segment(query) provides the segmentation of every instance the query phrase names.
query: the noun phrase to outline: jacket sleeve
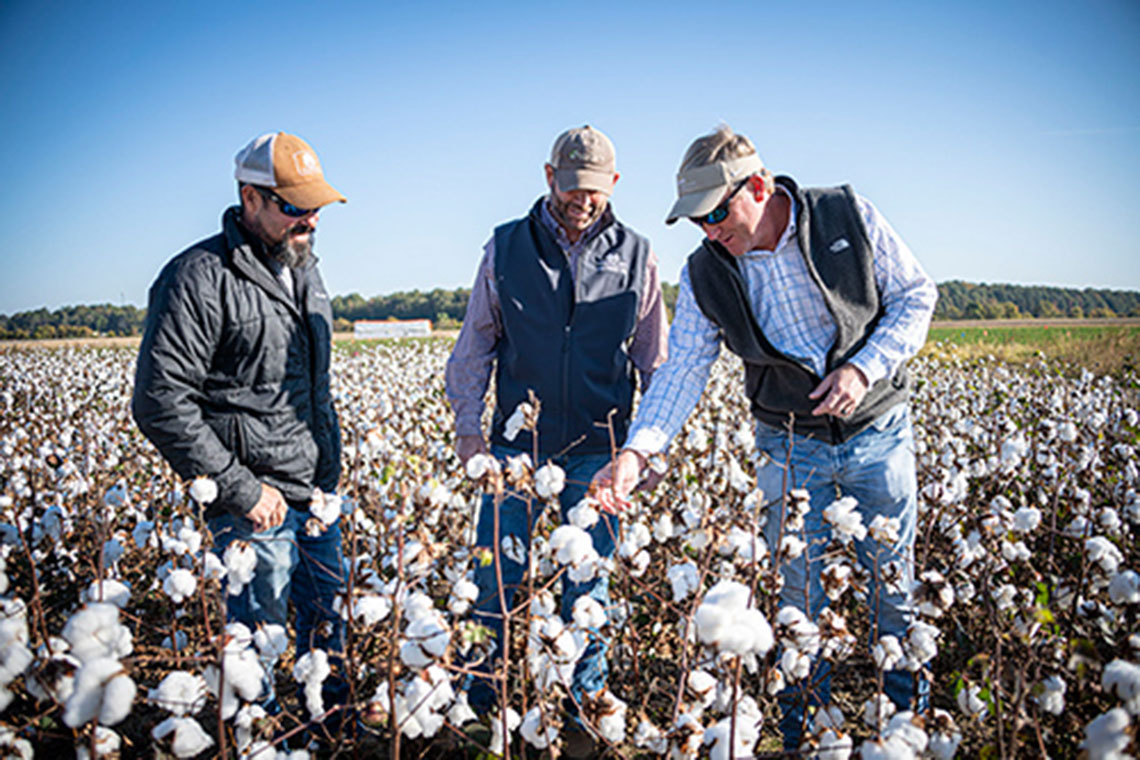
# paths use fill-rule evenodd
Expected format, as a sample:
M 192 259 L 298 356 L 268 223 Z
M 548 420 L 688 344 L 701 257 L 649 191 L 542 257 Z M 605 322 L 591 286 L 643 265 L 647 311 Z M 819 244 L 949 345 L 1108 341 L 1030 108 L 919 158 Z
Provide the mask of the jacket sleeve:
M 203 475 L 213 478 L 218 487 L 218 506 L 238 514 L 246 514 L 260 499 L 260 483 L 205 420 L 203 413 L 205 381 L 221 330 L 222 317 L 216 278 L 206 267 L 176 260 L 165 269 L 150 291 L 145 330 L 137 363 L 132 409 L 136 423 L 181 478 L 188 479 Z

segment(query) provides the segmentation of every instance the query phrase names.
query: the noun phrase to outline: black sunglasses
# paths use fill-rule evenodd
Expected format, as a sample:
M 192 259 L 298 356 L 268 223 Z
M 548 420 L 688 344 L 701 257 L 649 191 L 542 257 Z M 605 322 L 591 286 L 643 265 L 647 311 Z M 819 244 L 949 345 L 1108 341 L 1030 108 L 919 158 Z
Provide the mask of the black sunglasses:
M 724 201 L 711 211 L 703 216 L 695 217 L 689 217 L 690 221 L 699 226 L 706 225 L 715 225 L 720 223 L 727 217 L 729 204 L 735 196 L 749 181 L 746 179 L 737 185 Z
M 268 200 L 275 202 L 282 213 L 290 217 L 299 218 L 308 216 L 319 209 L 304 209 L 286 201 L 270 190 L 258 186 L 254 186 L 261 195 Z

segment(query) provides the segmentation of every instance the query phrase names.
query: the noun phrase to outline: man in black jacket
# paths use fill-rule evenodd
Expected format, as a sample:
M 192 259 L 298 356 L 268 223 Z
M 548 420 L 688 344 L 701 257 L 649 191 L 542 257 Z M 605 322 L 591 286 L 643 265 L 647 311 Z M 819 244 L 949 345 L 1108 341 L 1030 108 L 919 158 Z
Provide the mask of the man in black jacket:
M 234 157 L 241 204 L 224 211 L 221 232 L 190 247 L 165 265 L 151 289 L 145 331 L 140 348 L 132 407 L 138 426 L 183 479 L 207 476 L 217 484 L 218 497 L 205 507 L 216 550 L 230 567 L 226 619 L 248 625 L 285 624 L 287 603 L 292 597 L 296 608 L 297 656 L 317 647 L 333 655 L 342 651 L 342 623 L 331 604 L 345 583 L 334 497 L 340 472 L 340 436 L 329 388 L 332 310 L 312 252 L 320 207 L 346 199 L 326 182 L 313 148 L 296 136 L 276 132 L 257 137 Z M 239 584 L 239 554 L 246 543 L 254 549 L 257 569 L 248 584 Z M 267 676 L 262 697 L 274 708 L 272 681 Z M 334 674 L 325 691 L 343 686 Z

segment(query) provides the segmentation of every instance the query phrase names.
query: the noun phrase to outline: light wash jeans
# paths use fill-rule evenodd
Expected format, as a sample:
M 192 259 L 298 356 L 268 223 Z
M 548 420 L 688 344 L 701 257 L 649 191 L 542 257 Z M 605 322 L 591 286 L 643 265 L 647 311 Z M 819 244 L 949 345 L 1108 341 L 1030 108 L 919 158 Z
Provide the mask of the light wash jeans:
M 842 495 L 854 497 L 866 528 L 877 515 L 899 518 L 898 541 L 888 548 L 870 537 L 854 541 L 859 564 L 868 571 L 872 580 L 867 599 L 872 615 L 872 643 L 881 635 L 894 635 L 901 640 L 913 619 L 909 591 L 912 578 L 917 511 L 913 433 L 907 405 L 903 402 L 879 416 L 861 433 L 836 445 L 800 436 L 763 424 L 757 424 L 756 447 L 772 459 L 758 469 L 758 485 L 770 503 L 765 538 L 774 554 L 779 548 L 782 507 L 779 497 L 783 489 L 789 437 L 793 446 L 786 488 L 806 488 L 810 494 L 810 511 L 806 514 L 803 539 L 810 545 L 799 558 L 781 564 L 784 584 L 780 597 L 781 606 L 792 606 L 805 611 L 814 622 L 828 601 L 819 581 L 824 562 L 819 560 L 831 538 L 830 526 L 823 520 L 822 511 Z M 886 671 L 883 691 L 901 709 L 926 710 L 929 688 L 927 681 L 906 670 Z M 778 696 L 783 715 L 780 723 L 786 751 L 799 749 L 806 680 L 789 686 Z M 823 705 L 829 701 L 830 675 L 826 662 L 812 665 L 810 702 Z M 879 580 L 879 570 L 893 560 L 904 565 L 903 594 L 891 594 Z
M 492 548 L 506 536 L 517 536 L 529 550 L 532 526 L 545 509 L 545 503 L 537 498 L 532 502 L 530 521 L 528 525 L 526 500 L 505 495 L 499 506 L 499 537 L 494 534 L 494 497 L 488 493 L 483 498 L 476 529 L 476 546 Z M 568 522 L 566 515 L 584 496 L 594 474 L 611 460 L 607 453 L 556 456 L 550 460 L 566 472 L 565 486 L 559 497 L 562 520 Z M 608 669 L 606 661 L 607 644 L 594 629 L 587 648 L 576 665 L 571 690 L 579 703 L 583 693 L 592 694 L 605 686 Z M 477 566 L 475 573 L 479 595 L 472 618 L 493 631 L 496 643 L 502 641 L 503 625 L 495 567 L 493 563 L 485 567 Z M 576 583 L 563 575 L 561 619 L 571 621 L 574 602 L 585 593 L 609 610 L 608 579 L 600 578 L 584 583 Z M 600 512 L 598 521 L 589 532 L 595 549 L 601 557 L 612 557 L 619 528 L 616 518 Z M 477 713 L 488 713 L 498 697 L 493 682 L 483 678 L 470 678 L 467 683 L 469 703 Z M 515 593 L 524 575 L 525 565 L 511 560 L 502 553 L 501 563 L 505 602 L 509 608 L 515 605 Z M 524 452 L 493 445 L 492 454 L 501 460 Z M 500 657 L 497 651 L 482 668 L 488 673 Z
M 221 559 L 227 546 L 236 539 L 250 542 L 257 555 L 257 567 L 252 581 L 236 596 L 226 594 L 226 622 L 242 622 L 255 632 L 259 622 L 286 625 L 288 601 L 293 600 L 295 610 L 296 653 L 298 658 L 313 648 L 325 649 L 335 672 L 322 685 L 326 708 L 346 702 L 347 686 L 341 675 L 345 622 L 333 610 L 334 597 L 345 588 L 346 568 L 342 555 L 339 522 L 317 537 L 306 535 L 304 524 L 311 514 L 290 507 L 281 526 L 256 533 L 250 520 L 229 513 L 210 519 L 207 524 L 214 538 L 214 551 Z M 263 708 L 272 713 L 278 710 L 271 672 L 267 672 L 263 690 Z

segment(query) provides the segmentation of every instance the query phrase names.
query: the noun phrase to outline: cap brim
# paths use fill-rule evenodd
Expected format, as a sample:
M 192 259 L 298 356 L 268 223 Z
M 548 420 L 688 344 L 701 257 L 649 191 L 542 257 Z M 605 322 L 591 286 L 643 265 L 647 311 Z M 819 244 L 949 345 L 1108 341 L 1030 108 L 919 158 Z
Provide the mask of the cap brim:
M 666 224 L 671 225 L 679 219 L 706 215 L 718 206 L 728 188 L 727 184 L 684 195 L 677 199 L 667 217 Z
M 322 179 L 304 184 L 274 188 L 275 193 L 288 202 L 305 209 L 316 209 L 335 202 L 346 202 L 346 198 Z
M 555 180 L 558 188 L 565 192 L 581 189 L 591 191 L 597 191 L 607 193 L 611 193 L 614 186 L 614 174 L 610 172 L 584 169 L 556 169 L 555 174 Z

